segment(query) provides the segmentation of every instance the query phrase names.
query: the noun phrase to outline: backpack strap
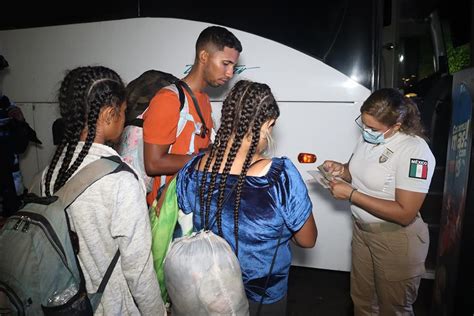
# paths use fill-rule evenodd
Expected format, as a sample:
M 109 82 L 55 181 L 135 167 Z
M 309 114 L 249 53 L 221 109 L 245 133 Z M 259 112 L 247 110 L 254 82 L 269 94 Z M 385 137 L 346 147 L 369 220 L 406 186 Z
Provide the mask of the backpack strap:
M 178 123 L 176 135 L 176 138 L 178 138 L 184 129 L 188 121 L 192 122 L 197 130 L 198 126 L 190 112 L 189 107 L 189 102 L 187 102 L 185 94 L 178 80 L 174 85 L 176 86 L 176 91 L 172 90 L 177 93 L 179 98 L 180 104 L 180 110 Z M 194 153 L 194 133 L 192 133 L 188 148 L 188 154 Z M 173 144 L 171 144 L 168 152 L 170 153 L 173 146 Z
M 96 293 L 103 293 L 110 277 L 120 256 L 120 253 L 119 249 L 118 249 L 115 254 L 107 269 L 105 274 L 100 284 Z
M 182 109 L 183 109 L 185 101 L 185 95 L 183 90 L 180 85 L 176 82 L 175 84 L 177 88 L 179 101 L 180 101 L 180 113 Z
M 180 104 L 179 119 L 177 128 L 176 137 L 178 137 L 184 129 L 187 122 L 190 121 L 195 125 L 195 128 L 197 128 L 197 124 L 194 120 L 193 116 L 190 114 L 189 107 L 190 102 L 188 102 L 185 94 L 181 86 L 177 83 L 173 84 L 163 88 L 167 89 L 177 94 L 179 99 Z M 170 148 L 171 151 L 172 144 Z
M 125 171 L 131 172 L 138 181 L 138 177 L 133 170 L 127 164 L 123 162 L 119 156 L 109 156 L 107 157 L 102 157 L 84 167 L 75 175 L 70 179 L 66 183 L 56 194 L 62 201 L 66 209 L 69 206 L 89 187 L 94 183 L 103 177 L 110 174 Z M 90 300 L 94 312 L 96 310 L 100 302 L 101 295 L 104 291 L 112 273 L 120 256 L 120 252 L 118 248 L 115 254 L 109 265 L 96 293 Z M 81 281 L 80 288 L 85 291 L 85 280 L 76 254 L 76 262 L 79 270 Z M 66 216 L 69 230 L 70 231 L 69 219 L 66 212 Z
M 66 183 L 62 188 L 55 193 L 63 202 L 64 206 L 67 207 L 71 205 L 88 187 L 106 175 L 123 171 L 131 171 L 138 180 L 137 176 L 127 164 L 121 161 L 120 157 L 116 156 L 111 156 L 109 157 L 103 157 L 89 164 L 81 169 L 70 179 Z
M 177 94 L 179 99 L 180 104 L 180 108 L 179 117 L 176 134 L 176 138 L 178 138 L 184 129 L 188 121 L 193 123 L 196 130 L 201 127 L 194 121 L 194 117 L 190 114 L 189 107 L 190 102 L 186 100 L 186 96 L 183 90 L 181 85 L 179 84 L 180 80 L 178 80 L 173 84 L 164 88 L 171 90 Z M 192 154 L 194 151 L 194 140 L 196 134 L 192 133 L 189 141 L 188 150 L 187 154 Z M 160 188 L 163 188 L 166 182 L 166 175 L 162 175 L 160 178 L 161 184 Z M 167 152 L 170 153 L 173 147 L 173 144 L 171 144 Z
M 263 302 L 265 297 L 266 291 L 268 287 L 271 274 L 273 270 L 276 259 L 277 253 L 279 248 L 283 233 L 285 224 L 283 223 L 280 229 L 279 237 L 278 238 L 277 243 L 274 254 L 273 255 L 272 260 L 268 274 L 267 278 L 266 279 L 265 284 L 258 307 L 256 316 L 260 316 L 261 311 Z
M 201 131 L 200 135 L 203 139 L 209 132 L 209 131 L 208 127 L 207 127 L 196 97 L 194 93 L 187 83 L 181 80 L 176 83 L 176 86 L 182 86 L 186 90 L 193 100 L 194 106 L 199 117 L 201 121 Z

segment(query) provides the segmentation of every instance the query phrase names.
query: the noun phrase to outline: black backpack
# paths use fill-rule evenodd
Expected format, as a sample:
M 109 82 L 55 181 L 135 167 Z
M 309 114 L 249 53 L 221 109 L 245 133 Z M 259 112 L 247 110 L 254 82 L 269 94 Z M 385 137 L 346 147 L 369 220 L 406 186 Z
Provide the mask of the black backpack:
M 143 120 L 137 117 L 141 115 L 147 108 L 151 100 L 161 88 L 172 84 L 176 84 L 180 79 L 171 74 L 156 70 L 148 70 L 132 81 L 127 85 L 126 90 L 127 109 L 125 126 L 131 125 L 141 127 L 143 126 Z M 183 108 L 185 100 L 185 95 L 181 88 L 177 85 L 180 103 L 180 110 Z
M 136 170 L 140 178 L 144 181 L 147 192 L 151 191 L 153 183 L 153 178 L 147 175 L 144 164 L 143 149 L 143 114 L 147 109 L 151 100 L 160 89 L 170 85 L 175 84 L 180 103 L 180 112 L 183 110 L 186 99 L 183 91 L 181 87 L 178 83 L 179 79 L 171 74 L 155 70 L 148 70 L 128 84 L 126 88 L 126 92 L 127 108 L 125 126 L 120 139 L 115 148 L 122 158 Z
M 147 175 L 144 164 L 143 149 L 143 115 L 152 99 L 160 89 L 173 85 L 176 87 L 168 87 L 178 95 L 180 106 L 180 121 L 178 122 L 177 137 L 182 131 L 186 123 L 189 119 L 190 115 L 186 115 L 186 111 L 189 111 L 189 106 L 190 102 L 186 103 L 186 97 L 183 89 L 185 89 L 191 97 L 195 109 L 200 119 L 201 127 L 201 131 L 205 133 L 209 131 L 206 125 L 197 100 L 192 90 L 187 84 L 171 74 L 165 72 L 154 70 L 148 70 L 128 84 L 126 89 L 127 109 L 125 126 L 120 139 L 115 148 L 125 162 L 131 165 L 145 184 L 147 192 L 152 191 L 153 182 L 153 178 Z M 188 104 L 187 108 L 184 104 Z

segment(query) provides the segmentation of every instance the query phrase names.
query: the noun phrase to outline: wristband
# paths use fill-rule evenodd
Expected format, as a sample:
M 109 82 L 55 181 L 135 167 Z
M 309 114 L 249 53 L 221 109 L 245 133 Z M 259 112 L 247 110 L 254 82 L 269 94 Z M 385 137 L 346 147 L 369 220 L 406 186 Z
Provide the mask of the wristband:
M 352 203 L 352 199 L 351 201 L 354 192 L 358 190 L 355 188 L 351 191 L 351 192 L 349 196 L 349 199 L 348 199 L 350 203 Z

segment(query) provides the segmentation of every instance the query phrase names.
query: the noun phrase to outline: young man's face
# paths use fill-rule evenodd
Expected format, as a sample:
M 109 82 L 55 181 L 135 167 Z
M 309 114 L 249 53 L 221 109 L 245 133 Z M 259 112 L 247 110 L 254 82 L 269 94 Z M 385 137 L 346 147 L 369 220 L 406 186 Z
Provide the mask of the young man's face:
M 240 54 L 238 51 L 233 48 L 225 47 L 222 51 L 216 50 L 208 53 L 208 57 L 205 65 L 204 70 L 205 79 L 208 85 L 212 87 L 218 87 L 223 85 L 229 80 L 233 77 L 234 69 Z

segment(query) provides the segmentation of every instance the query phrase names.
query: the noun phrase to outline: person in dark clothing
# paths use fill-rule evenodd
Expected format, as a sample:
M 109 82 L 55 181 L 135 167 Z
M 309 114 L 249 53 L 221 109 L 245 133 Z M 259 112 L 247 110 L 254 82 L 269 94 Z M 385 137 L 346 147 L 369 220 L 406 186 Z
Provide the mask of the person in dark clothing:
M 2 153 L 0 156 L 0 188 L 3 207 L 3 215 L 7 217 L 11 215 L 17 210 L 19 209 L 21 203 L 17 189 L 22 192 L 22 187 L 19 185 L 15 186 L 15 178 L 17 178 L 17 183 L 21 183 L 21 176 L 19 168 L 18 151 L 26 147 L 27 144 L 26 137 L 15 137 L 13 118 L 12 115 L 18 117 L 22 117 L 21 112 L 16 111 L 12 112 L 10 100 L 5 96 L 0 96 L 0 152 Z
M 36 133 L 29 125 L 26 121 L 20 108 L 15 105 L 9 98 L 0 92 L 0 181 L 1 215 L 7 217 L 13 214 L 20 208 L 22 203 L 21 196 L 24 190 L 22 180 L 19 164 L 19 155 L 25 152 L 30 141 L 41 144 L 41 141 L 37 138 Z M 0 71 L 8 67 L 8 62 L 0 54 Z

